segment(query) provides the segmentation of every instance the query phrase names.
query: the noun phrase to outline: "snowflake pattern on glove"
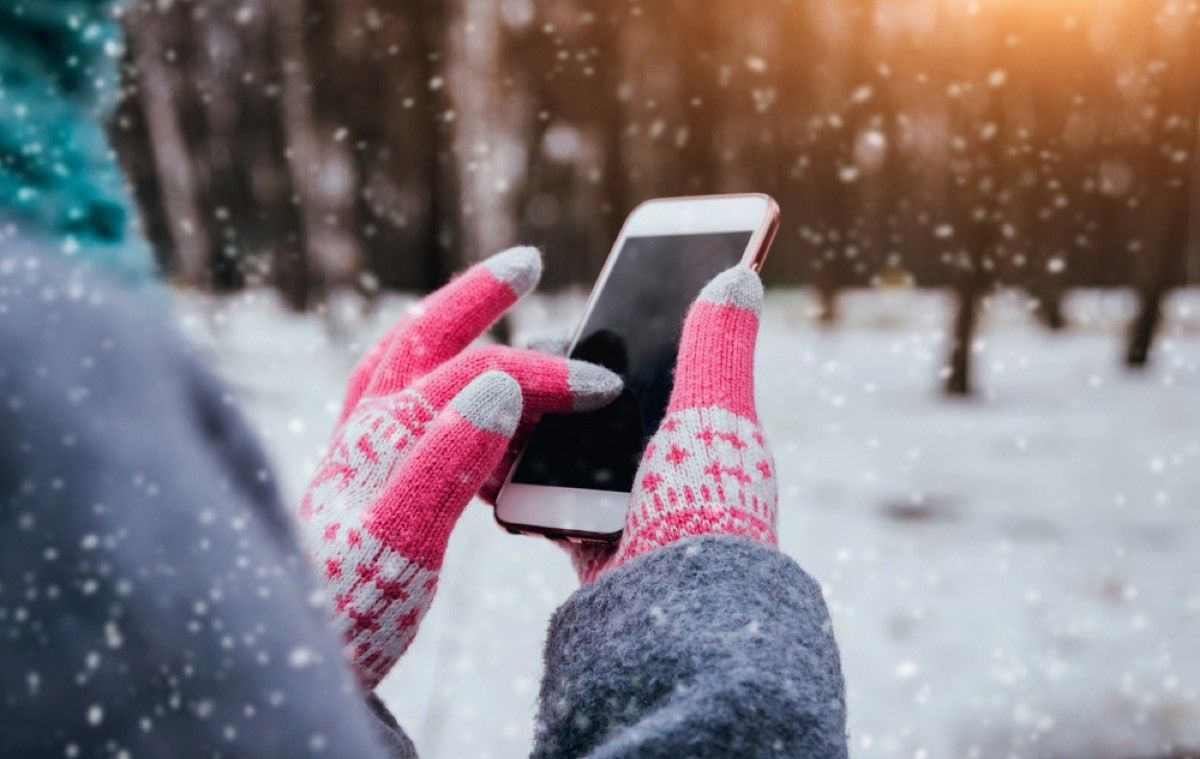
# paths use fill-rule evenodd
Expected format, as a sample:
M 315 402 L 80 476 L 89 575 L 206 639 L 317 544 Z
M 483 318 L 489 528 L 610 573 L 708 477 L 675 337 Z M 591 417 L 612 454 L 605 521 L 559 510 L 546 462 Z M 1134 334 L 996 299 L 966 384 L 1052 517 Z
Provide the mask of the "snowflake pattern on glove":
M 398 462 L 417 439 L 421 438 L 436 412 L 417 394 L 405 392 L 390 398 L 371 399 L 341 427 L 300 507 L 311 559 L 329 593 L 335 622 L 363 682 L 378 682 L 394 660 L 412 642 L 419 621 L 431 603 L 437 580 L 437 570 L 426 563 L 392 549 L 365 524 L 373 496 L 384 488 L 394 466 L 383 466 L 384 460 Z
M 430 297 L 367 354 L 352 374 L 342 414 L 330 445 L 299 507 L 307 553 L 325 588 L 332 615 L 361 684 L 370 690 L 381 680 L 412 641 L 434 595 L 449 535 L 466 505 L 497 468 L 523 416 L 595 408 L 611 400 L 621 390 L 620 378 L 595 365 L 498 346 L 465 347 L 536 283 L 542 265 L 537 251 L 518 247 L 479 264 Z
M 771 456 L 757 424 L 718 407 L 682 410 L 666 418 L 654 443 L 648 446 L 640 465 L 625 526 L 628 537 L 623 539 L 619 562 L 687 536 L 714 533 L 745 536 L 774 546 L 777 496 Z

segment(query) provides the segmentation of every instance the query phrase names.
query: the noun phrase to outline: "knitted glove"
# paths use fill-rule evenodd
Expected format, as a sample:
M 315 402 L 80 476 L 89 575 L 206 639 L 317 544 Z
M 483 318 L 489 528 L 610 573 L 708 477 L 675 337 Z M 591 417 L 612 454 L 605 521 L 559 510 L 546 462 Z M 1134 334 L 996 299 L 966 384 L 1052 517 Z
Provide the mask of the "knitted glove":
M 756 417 L 753 383 L 753 357 L 764 290 L 756 273 L 741 265 L 720 274 L 704 288 L 689 311 L 682 333 L 672 393 L 664 420 L 645 449 L 636 477 L 622 535 L 615 547 L 592 544 L 573 545 L 568 548 L 582 582 L 588 582 L 638 556 L 686 537 L 707 534 L 745 536 L 771 546 L 776 546 L 777 492 L 773 460 Z
M 350 380 L 345 402 L 328 450 L 299 507 L 306 547 L 330 599 L 334 618 L 362 685 L 373 689 L 409 645 L 431 601 L 451 530 L 464 508 L 497 465 L 523 415 L 595 409 L 613 399 L 622 386 L 619 377 L 592 364 L 499 346 L 465 347 L 536 283 L 541 273 L 541 257 L 533 248 L 515 248 L 483 261 L 425 300 L 361 359 Z

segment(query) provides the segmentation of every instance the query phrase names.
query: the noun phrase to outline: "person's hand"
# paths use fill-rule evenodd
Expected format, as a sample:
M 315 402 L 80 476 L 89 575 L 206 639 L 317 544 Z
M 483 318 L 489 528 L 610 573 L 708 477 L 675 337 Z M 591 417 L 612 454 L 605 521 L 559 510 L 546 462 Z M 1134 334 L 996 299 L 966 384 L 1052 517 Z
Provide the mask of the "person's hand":
M 704 288 L 690 310 L 683 329 L 671 398 L 663 421 L 645 449 L 635 480 L 622 535 L 617 545 L 566 544 L 581 579 L 585 584 L 642 554 L 690 536 L 718 534 L 746 537 L 776 546 L 777 490 L 773 460 L 757 420 L 753 383 L 753 360 L 764 290 L 756 273 L 741 265 L 720 274 Z
M 502 346 L 466 347 L 521 296 L 534 288 L 541 272 L 541 256 L 532 248 L 513 248 L 480 263 L 425 299 L 369 352 L 353 371 L 340 417 L 327 452 L 299 507 L 306 548 L 332 604 L 332 613 L 360 681 L 369 690 L 379 682 L 411 642 L 432 599 L 449 535 L 462 510 L 497 466 L 523 416 L 599 408 L 622 389 L 619 377 L 595 365 Z

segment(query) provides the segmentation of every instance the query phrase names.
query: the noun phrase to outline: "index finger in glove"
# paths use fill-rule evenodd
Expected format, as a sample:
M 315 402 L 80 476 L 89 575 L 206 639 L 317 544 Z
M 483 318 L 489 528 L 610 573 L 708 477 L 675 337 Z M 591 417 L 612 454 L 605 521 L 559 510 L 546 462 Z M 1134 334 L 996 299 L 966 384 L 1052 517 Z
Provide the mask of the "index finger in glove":
M 413 387 L 433 408 L 440 408 L 470 381 L 485 371 L 498 370 L 509 374 L 520 384 L 527 414 L 554 412 L 560 413 L 594 410 L 608 403 L 620 393 L 622 386 L 620 377 L 598 365 L 509 347 L 488 345 L 470 348 L 420 379 Z
M 359 363 L 352 375 L 342 414 L 343 419 L 364 394 L 384 395 L 402 388 L 415 377 L 421 375 L 457 354 L 490 327 L 516 301 L 535 287 L 542 273 L 541 254 L 534 247 L 522 246 L 508 249 L 477 264 L 417 304 L 412 313 L 396 324 Z
M 752 421 L 757 421 L 753 383 L 753 361 L 764 289 L 757 274 L 747 267 L 740 265 L 720 273 L 705 286 L 690 309 L 685 321 L 676 366 L 674 385 L 667 413 L 691 408 L 720 407 Z

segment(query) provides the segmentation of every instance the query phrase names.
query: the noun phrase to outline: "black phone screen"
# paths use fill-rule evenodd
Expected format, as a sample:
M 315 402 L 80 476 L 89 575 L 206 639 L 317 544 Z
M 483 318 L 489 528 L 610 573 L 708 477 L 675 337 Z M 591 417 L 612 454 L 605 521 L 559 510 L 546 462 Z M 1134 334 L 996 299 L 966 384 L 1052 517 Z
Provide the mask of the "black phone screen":
M 684 317 L 693 300 L 710 278 L 741 261 L 752 233 L 748 231 L 626 238 L 570 356 L 602 365 L 622 376 L 626 387 L 617 399 L 601 410 L 585 413 L 544 415 L 535 428 L 511 481 L 516 483 L 631 492 L 642 449 L 663 418 L 672 388 L 673 373 Z

